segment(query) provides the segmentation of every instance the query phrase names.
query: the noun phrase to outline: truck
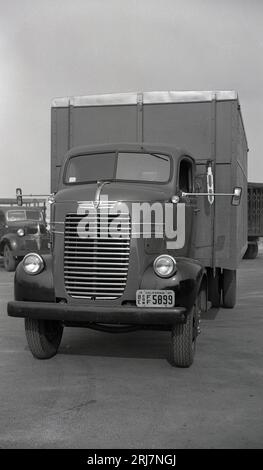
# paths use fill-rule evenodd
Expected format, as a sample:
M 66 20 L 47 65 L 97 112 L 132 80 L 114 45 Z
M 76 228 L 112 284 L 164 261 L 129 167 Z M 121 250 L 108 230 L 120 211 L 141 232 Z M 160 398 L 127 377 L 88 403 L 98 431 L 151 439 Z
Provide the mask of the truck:
M 263 183 L 259 183 L 249 182 L 248 185 L 248 247 L 244 256 L 245 259 L 255 259 L 258 254 L 258 242 L 260 237 L 263 237 Z
M 58 352 L 64 327 L 84 327 L 108 332 L 123 333 L 140 329 L 170 331 L 168 359 L 172 366 L 188 367 L 193 363 L 200 326 L 200 316 L 210 307 L 234 308 L 236 301 L 236 270 L 247 248 L 247 141 L 238 96 L 235 91 L 171 91 L 96 95 L 53 99 L 51 110 L 51 254 L 43 256 L 31 253 L 17 267 L 15 278 L 15 300 L 8 302 L 8 316 L 25 318 L 25 331 L 29 347 L 34 357 L 46 360 Z
M 23 207 L 17 206 L 17 199 L 7 198 L 2 198 L 0 201 L 0 254 L 3 258 L 3 263 L 5 270 L 10 272 L 15 271 L 17 265 L 23 258 L 26 254 L 32 251 L 45 254 L 49 253 L 49 234 L 46 227 L 45 212 L 46 214 L 46 204 L 45 200 L 29 199 L 25 199 Z

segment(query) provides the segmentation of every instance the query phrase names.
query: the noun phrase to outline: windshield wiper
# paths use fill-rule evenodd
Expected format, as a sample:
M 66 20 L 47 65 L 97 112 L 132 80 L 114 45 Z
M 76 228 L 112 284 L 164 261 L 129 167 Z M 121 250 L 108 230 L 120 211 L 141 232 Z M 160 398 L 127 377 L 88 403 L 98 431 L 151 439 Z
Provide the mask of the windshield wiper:
M 149 154 L 152 155 L 156 157 L 157 158 L 164 160 L 168 162 L 170 160 L 168 159 L 167 159 L 164 157 L 158 154 L 153 153 Z

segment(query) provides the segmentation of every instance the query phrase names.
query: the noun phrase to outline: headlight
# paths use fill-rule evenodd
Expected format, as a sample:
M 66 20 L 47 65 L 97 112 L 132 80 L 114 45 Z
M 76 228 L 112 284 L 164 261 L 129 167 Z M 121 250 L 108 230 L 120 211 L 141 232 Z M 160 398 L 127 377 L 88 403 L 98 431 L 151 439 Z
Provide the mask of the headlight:
M 165 278 L 170 277 L 175 273 L 176 269 L 176 262 L 174 258 L 172 256 L 168 255 L 159 255 L 155 260 L 153 266 L 155 272 L 158 276 L 163 277 Z
M 42 257 L 35 253 L 29 253 L 24 257 L 23 262 L 23 266 L 24 270 L 27 274 L 34 275 L 38 274 L 39 273 L 43 270 L 44 266 L 44 262 L 42 258 Z
M 19 228 L 17 231 L 17 235 L 21 237 L 23 237 L 25 234 L 25 232 L 23 228 Z

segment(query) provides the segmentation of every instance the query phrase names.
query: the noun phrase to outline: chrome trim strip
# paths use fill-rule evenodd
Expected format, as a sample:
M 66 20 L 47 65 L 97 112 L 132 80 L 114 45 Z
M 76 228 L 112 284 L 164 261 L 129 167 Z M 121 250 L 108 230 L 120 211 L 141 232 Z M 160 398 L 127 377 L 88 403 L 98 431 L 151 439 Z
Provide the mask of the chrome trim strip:
M 96 237 L 88 238 L 90 237 L 85 238 L 85 242 L 83 238 L 81 239 L 76 239 L 76 243 L 84 244 L 89 242 L 89 240 L 127 240 L 125 241 L 130 240 L 130 237 L 125 237 L 121 236 L 117 237 L 112 237 L 113 236 L 109 237 Z M 69 240 L 73 238 L 74 240 L 74 237 L 66 236 L 65 235 L 65 239 L 69 239 Z M 58 232 L 61 233 L 63 232 Z
M 77 280 L 82 279 L 86 281 L 89 280 L 108 280 L 112 281 L 112 278 L 113 277 L 98 277 L 89 275 L 89 277 L 81 277 L 79 276 L 78 275 Z M 121 278 L 119 280 L 118 277 L 117 277 L 113 279 L 114 282 L 119 282 L 117 281 L 122 280 L 122 274 L 115 274 Z M 65 277 L 67 277 L 66 275 Z
M 83 274 L 82 272 L 76 271 L 72 271 L 72 269 L 76 269 L 75 266 L 66 266 L 64 272 L 65 273 Z M 112 267 L 103 267 L 103 270 L 107 270 L 112 271 L 110 270 L 123 271 L 127 271 L 127 267 L 122 267 L 124 268 L 119 267 L 115 267 L 117 268 L 110 266 Z M 87 266 L 83 265 L 85 266 L 78 266 L 78 269 L 81 270 L 87 269 Z M 96 267 L 91 267 L 93 266 L 89 267 L 89 270 L 94 269 L 96 269 Z
M 114 262 L 108 263 L 96 261 L 96 265 L 103 265 L 103 267 L 106 263 L 108 265 L 115 266 L 119 265 L 122 266 L 130 264 L 127 262 L 123 262 L 119 263 L 120 262 Z M 78 264 L 84 265 L 88 266 L 89 269 L 93 269 L 97 267 L 95 266 L 89 266 L 89 263 L 87 263 L 83 261 L 78 261 Z M 66 260 L 65 263 L 65 265 L 72 264 L 76 264 L 76 261 Z
M 64 283 L 68 285 L 71 284 L 82 286 L 85 285 L 90 286 L 94 286 L 94 283 L 91 279 L 91 282 L 85 281 L 78 281 L 80 280 L 72 281 L 68 280 Z M 113 281 L 107 282 L 100 282 L 100 286 L 112 286 L 114 289 L 115 285 L 116 287 L 121 286 L 125 286 L 126 284 L 126 282 L 122 282 L 117 280 L 113 285 L 112 282 Z M 96 285 L 96 289 L 100 289 L 97 287 Z M 77 287 L 76 288 L 77 290 Z

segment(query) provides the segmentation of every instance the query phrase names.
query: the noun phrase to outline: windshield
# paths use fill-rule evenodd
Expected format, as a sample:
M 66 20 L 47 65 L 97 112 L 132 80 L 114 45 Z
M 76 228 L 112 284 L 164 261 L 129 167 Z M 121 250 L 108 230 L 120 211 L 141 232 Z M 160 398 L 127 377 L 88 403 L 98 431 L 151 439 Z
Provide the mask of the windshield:
M 7 219 L 9 222 L 22 221 L 31 220 L 38 221 L 42 221 L 43 219 L 42 213 L 40 211 L 32 210 L 11 210 L 7 212 Z
M 169 181 L 170 171 L 170 160 L 169 156 L 160 154 L 150 153 L 120 152 L 118 154 L 114 153 L 92 154 L 77 156 L 70 159 L 67 166 L 65 176 L 65 182 L 69 184 L 74 184 L 88 182 L 92 182 L 100 180 L 117 180 L 140 181 L 163 183 Z

